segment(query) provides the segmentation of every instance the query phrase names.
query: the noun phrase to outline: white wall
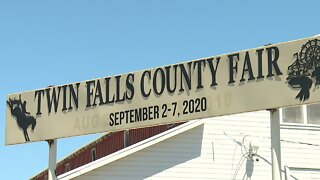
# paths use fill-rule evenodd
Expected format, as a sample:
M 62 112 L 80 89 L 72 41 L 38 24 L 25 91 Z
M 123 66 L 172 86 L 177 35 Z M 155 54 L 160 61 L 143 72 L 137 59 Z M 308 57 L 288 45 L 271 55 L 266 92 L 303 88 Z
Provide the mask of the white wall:
M 210 120 L 206 123 L 205 128 L 206 139 L 204 139 L 204 148 L 203 159 L 207 159 L 211 151 L 210 144 L 214 143 L 214 153 L 215 159 L 212 164 L 215 166 L 212 170 L 215 174 L 219 175 L 219 179 L 271 179 L 270 137 L 270 129 L 269 112 L 265 111 L 260 111 L 262 112 L 248 113 L 221 117 Z M 246 158 L 244 146 L 248 148 L 251 141 L 253 145 L 259 146 L 258 153 L 261 157 L 259 157 L 259 161 L 253 161 Z M 213 177 L 212 179 L 218 179 Z
M 320 179 L 320 129 L 316 128 L 299 126 L 282 126 L 281 131 L 281 137 L 282 159 L 282 163 L 290 168 L 291 175 L 292 175 L 291 179 Z

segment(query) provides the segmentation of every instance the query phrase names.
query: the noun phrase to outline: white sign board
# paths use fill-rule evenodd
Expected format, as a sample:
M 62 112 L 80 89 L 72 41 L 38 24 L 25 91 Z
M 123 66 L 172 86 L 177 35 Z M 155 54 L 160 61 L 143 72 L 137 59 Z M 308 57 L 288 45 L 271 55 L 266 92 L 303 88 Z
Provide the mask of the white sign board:
M 320 40 L 316 37 L 279 44 L 275 44 L 238 52 L 195 60 L 179 64 L 170 65 L 131 73 L 47 88 L 26 92 L 8 95 L 6 99 L 6 144 L 12 144 L 21 143 L 102 132 L 115 131 L 156 125 L 209 117 L 303 104 L 320 101 L 320 90 L 316 89 L 320 82 Z

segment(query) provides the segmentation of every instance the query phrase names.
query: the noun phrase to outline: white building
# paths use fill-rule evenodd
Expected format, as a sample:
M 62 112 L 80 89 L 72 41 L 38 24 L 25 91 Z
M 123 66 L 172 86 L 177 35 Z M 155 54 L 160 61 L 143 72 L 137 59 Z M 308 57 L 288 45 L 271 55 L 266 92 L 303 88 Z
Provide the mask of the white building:
M 246 179 L 272 179 L 271 156 L 270 123 L 270 111 L 260 111 L 258 112 L 246 113 L 191 121 L 123 149 L 114 153 L 72 170 L 59 176 L 58 179 L 95 180 L 101 180 L 110 179 L 114 180 L 141 179 L 177 179 L 181 180 L 190 179 L 199 179 L 230 180 L 237 179 L 241 180 Z M 280 110 L 281 156 L 283 179 L 320 179 L 320 117 L 319 105 L 309 105 L 311 106 L 294 107 Z

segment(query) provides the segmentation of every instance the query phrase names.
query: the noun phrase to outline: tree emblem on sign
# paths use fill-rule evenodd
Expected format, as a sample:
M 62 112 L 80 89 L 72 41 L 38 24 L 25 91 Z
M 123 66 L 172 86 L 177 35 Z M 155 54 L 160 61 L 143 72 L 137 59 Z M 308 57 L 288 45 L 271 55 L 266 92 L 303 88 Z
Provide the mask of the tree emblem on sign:
M 20 130 L 22 130 L 24 134 L 25 140 L 26 141 L 30 141 L 29 136 L 27 130 L 29 127 L 30 126 L 31 126 L 31 130 L 34 131 L 36 124 L 36 119 L 32 116 L 31 116 L 29 112 L 27 112 L 26 106 L 27 102 L 25 101 L 22 102 L 21 97 L 21 95 L 20 94 L 19 99 L 12 98 L 14 99 L 9 98 L 8 102 L 7 100 L 7 105 L 9 106 L 10 110 L 12 116 L 16 118 L 17 124 Z
M 301 47 L 301 51 L 299 53 L 295 53 L 292 58 L 295 58 L 295 62 L 288 67 L 288 78 L 287 76 L 288 84 L 293 88 L 301 89 L 296 98 L 301 101 L 305 101 L 309 99 L 310 95 L 310 90 L 314 80 L 315 82 L 315 89 L 319 87 L 320 81 L 320 40 L 317 39 L 309 40 L 309 41 Z

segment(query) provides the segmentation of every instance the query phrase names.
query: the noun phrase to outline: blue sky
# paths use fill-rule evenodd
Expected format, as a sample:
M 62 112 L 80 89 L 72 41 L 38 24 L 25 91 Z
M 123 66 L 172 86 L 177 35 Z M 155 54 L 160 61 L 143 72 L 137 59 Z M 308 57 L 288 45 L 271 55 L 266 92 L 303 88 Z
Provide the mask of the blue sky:
M 4 146 L 5 132 L 5 114 L 6 106 L 5 99 L 8 94 L 42 88 L 51 85 L 59 85 L 125 73 L 160 66 L 257 47 L 270 43 L 283 42 L 320 34 L 320 26 L 318 22 L 320 1 L 246 1 L 181 0 L 143 1 L 113 1 L 99 0 L 95 1 L 73 0 L 66 1 L 20 0 L 0 0 L 0 118 L 0 169 L 1 179 L 28 179 L 48 166 L 48 146 L 46 142 L 39 142 L 8 146 Z M 89 135 L 58 140 L 58 160 L 95 138 L 100 135 Z

